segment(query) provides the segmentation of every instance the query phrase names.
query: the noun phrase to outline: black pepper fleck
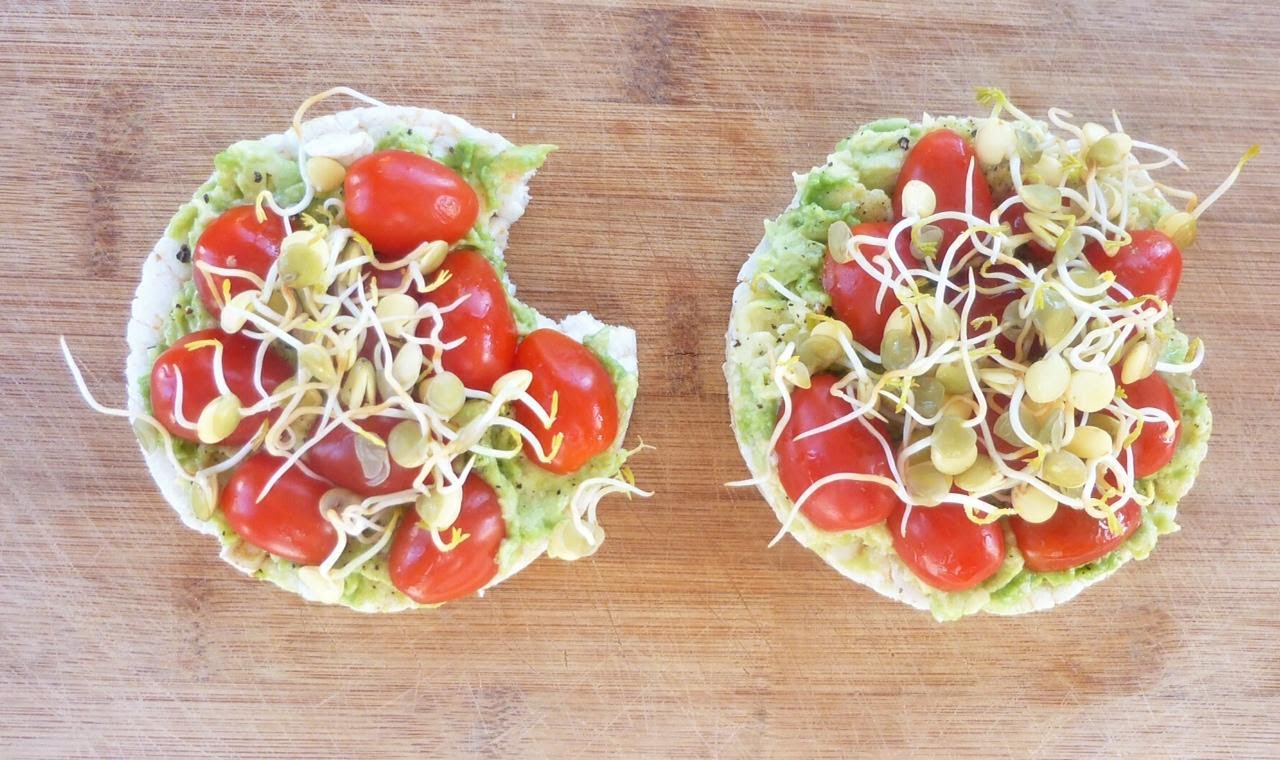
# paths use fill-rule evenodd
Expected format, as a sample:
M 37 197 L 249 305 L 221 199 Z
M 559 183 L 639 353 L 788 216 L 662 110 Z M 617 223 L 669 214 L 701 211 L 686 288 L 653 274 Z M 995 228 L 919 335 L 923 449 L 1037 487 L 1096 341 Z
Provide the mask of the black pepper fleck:
M 191 258 L 191 249 L 186 245 L 182 245 L 176 254 L 176 257 L 179 262 L 186 263 L 190 262 Z
M 255 171 L 253 176 L 254 178 L 254 183 L 257 184 L 261 183 L 263 179 L 261 172 Z
M 898 143 L 899 147 L 903 150 L 907 150 L 910 145 L 909 137 L 904 136 L 899 139 Z
M 207 192 L 203 194 L 203 199 L 204 203 L 208 204 L 210 201 L 210 196 Z
M 412 135 L 415 133 L 414 132 L 413 128 L 408 128 L 406 132 L 407 135 Z

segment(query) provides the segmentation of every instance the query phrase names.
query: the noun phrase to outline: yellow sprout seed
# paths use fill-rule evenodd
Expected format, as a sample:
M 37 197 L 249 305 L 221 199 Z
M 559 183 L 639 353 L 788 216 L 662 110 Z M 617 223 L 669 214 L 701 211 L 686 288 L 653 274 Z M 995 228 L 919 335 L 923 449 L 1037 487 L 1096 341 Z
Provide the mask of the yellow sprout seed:
M 838 220 L 829 226 L 827 239 L 829 253 L 837 263 L 845 263 L 851 260 L 848 249 L 852 234 L 850 226 L 844 220 Z
M 1110 133 L 1093 143 L 1088 151 L 1087 159 L 1100 167 L 1107 167 L 1115 165 L 1122 161 L 1129 155 L 1132 148 L 1132 140 L 1128 135 L 1121 133 Z
M 1017 150 L 1023 166 L 1032 166 L 1042 159 L 1043 151 L 1037 139 L 1028 128 L 1015 128 Z
M 396 353 L 391 366 L 391 378 L 403 389 L 412 389 L 421 373 L 423 368 L 424 356 L 420 345 L 410 342 L 404 344 Z
M 196 422 L 197 436 L 202 443 L 209 444 L 219 443 L 233 433 L 242 419 L 242 405 L 235 395 L 222 395 L 207 404 L 202 410 Z
M 1000 368 L 985 368 L 979 370 L 977 374 L 982 383 L 998 393 L 1005 395 L 1011 395 L 1018 383 L 1018 377 L 1008 369 Z
M 1121 382 L 1127 384 L 1136 382 L 1149 376 L 1154 372 L 1157 359 L 1156 351 L 1148 340 L 1140 340 L 1129 349 L 1124 358 L 1121 373 Z
M 916 502 L 928 505 L 937 504 L 951 490 L 952 480 L 951 476 L 940 473 L 931 463 L 925 462 L 907 468 L 904 474 L 904 483 L 908 492 Z
M 309 230 L 297 230 L 285 237 L 281 243 L 279 261 L 279 269 L 281 281 L 284 285 L 295 288 L 308 288 L 328 285 L 328 267 L 329 249 L 326 239 Z
M 422 400 L 443 417 L 452 418 L 461 410 L 466 401 L 464 384 L 456 374 L 446 371 L 442 371 L 423 382 L 421 394 Z
M 413 420 L 406 420 L 399 423 L 391 430 L 387 440 L 387 449 L 393 461 L 402 467 L 411 469 L 421 467 L 425 462 L 429 454 L 429 437 L 424 434 L 418 422 Z
M 571 520 L 565 519 L 556 525 L 549 539 L 547 553 L 550 558 L 566 561 L 572 561 L 590 556 L 596 552 L 605 538 L 604 530 L 597 524 L 587 524 L 587 529 L 591 536 L 590 540 L 583 536 Z
M 1012 505 L 1019 517 L 1030 523 L 1043 523 L 1050 519 L 1058 509 L 1058 502 L 1052 497 L 1032 486 L 1024 483 L 1020 483 L 1012 489 L 1011 496 Z
M 507 399 L 515 398 L 526 391 L 534 378 L 529 370 L 517 369 L 509 372 L 500 377 L 493 385 L 491 391 L 494 396 Z
M 1158 221 L 1156 228 L 1171 238 L 1176 246 L 1181 249 L 1189 248 L 1195 241 L 1197 233 L 1197 222 L 1196 217 L 1185 211 L 1169 213 Z
M 342 186 L 346 172 L 345 166 L 332 158 L 321 156 L 311 156 L 306 163 L 306 170 L 308 178 L 317 193 L 328 193 Z
M 345 376 L 339 394 L 339 400 L 350 410 L 373 402 L 376 389 L 374 365 L 367 359 L 361 356 L 348 371 Z
M 320 344 L 310 343 L 303 346 L 297 353 L 298 362 L 308 376 L 314 378 L 320 382 L 328 385 L 337 381 L 337 374 L 330 356 Z
M 418 305 L 417 301 L 410 295 L 403 293 L 390 293 L 380 297 L 375 310 L 376 315 L 388 337 L 397 338 L 412 334 L 416 326 Z
M 936 377 L 949 394 L 967 394 L 972 392 L 967 372 L 962 361 L 956 360 L 938 366 L 935 373 Z
M 219 316 L 220 326 L 224 333 L 238 333 L 247 322 L 254 302 L 261 293 L 256 290 L 247 290 L 232 297 L 223 307 Z
M 954 480 L 955 485 L 971 493 L 985 492 L 995 488 L 1003 479 L 993 460 L 985 454 L 979 454 L 972 465 L 963 472 L 956 476 Z
M 442 265 L 449 252 L 449 244 L 442 240 L 421 243 L 413 252 L 412 256 L 416 266 L 424 274 L 434 274 Z
M 959 418 L 945 415 L 934 428 L 930 455 L 933 466 L 940 472 L 946 475 L 958 475 L 973 465 L 977 457 L 976 436 L 974 429 L 965 427 Z
M 911 332 L 899 330 L 887 330 L 884 334 L 880 348 L 880 353 L 883 367 L 888 371 L 900 370 L 908 366 L 914 361 L 917 349 L 915 339 Z
M 933 377 L 924 376 L 916 378 L 913 393 L 913 406 L 918 414 L 927 418 L 932 417 L 938 413 L 942 406 L 945 396 L 945 389 L 942 383 Z
M 846 341 L 851 343 L 853 340 L 852 332 L 848 325 L 841 321 L 832 319 L 828 319 L 820 322 L 812 329 L 811 334 L 815 336 L 821 336 L 830 338 L 838 343 L 841 337 Z
M 1092 122 L 1087 122 L 1081 127 L 1086 146 L 1090 146 L 1107 136 L 1110 132 L 1102 125 Z
M 1030 178 L 1050 186 L 1060 186 L 1065 176 L 1062 164 L 1056 157 L 1045 153 L 1031 168 L 1028 173 Z
M 1073 437 L 1066 446 L 1065 450 L 1084 459 L 1092 459 L 1111 453 L 1113 440 L 1110 434 L 1098 427 L 1090 425 L 1076 427 Z
M 1055 451 L 1050 453 L 1045 457 L 1040 476 L 1047 482 L 1058 487 L 1067 489 L 1080 487 L 1084 484 L 1087 476 L 1087 468 L 1083 460 L 1078 456 L 1067 451 Z
M 432 488 L 429 492 L 418 496 L 414 505 L 416 513 L 427 528 L 439 531 L 445 530 L 455 523 L 460 513 L 462 502 L 462 491 L 460 487 L 452 488 Z
M 940 341 L 958 337 L 960 330 L 960 317 L 954 308 L 936 298 L 931 297 L 921 302 L 918 308 L 921 319 L 935 340 Z
M 901 192 L 901 201 L 902 213 L 904 217 L 911 217 L 922 218 L 933 214 L 936 207 L 936 198 L 933 189 L 926 183 L 920 180 L 912 179 L 906 183 Z
M 1048 214 L 1056 213 L 1062 211 L 1061 200 L 1061 194 L 1058 188 L 1043 184 L 1024 185 L 1020 195 L 1027 208 L 1031 210 Z
M 1025 375 L 1026 394 L 1031 400 L 1040 403 L 1049 403 L 1057 400 L 1067 391 L 1071 376 L 1069 363 L 1059 354 L 1050 354 L 1031 364 Z
M 1014 130 L 1010 124 L 997 118 L 987 120 L 977 131 L 974 140 L 974 148 L 976 156 L 981 163 L 986 166 L 993 166 L 1003 161 L 1016 151 L 1018 146 Z
M 821 372 L 842 358 L 844 353 L 840 345 L 833 338 L 812 334 L 799 345 L 796 354 L 811 373 Z
M 1114 399 L 1115 393 L 1114 378 L 1110 372 L 1093 369 L 1082 369 L 1073 373 L 1068 392 L 1068 398 L 1076 410 L 1087 412 L 1095 412 L 1104 408 Z

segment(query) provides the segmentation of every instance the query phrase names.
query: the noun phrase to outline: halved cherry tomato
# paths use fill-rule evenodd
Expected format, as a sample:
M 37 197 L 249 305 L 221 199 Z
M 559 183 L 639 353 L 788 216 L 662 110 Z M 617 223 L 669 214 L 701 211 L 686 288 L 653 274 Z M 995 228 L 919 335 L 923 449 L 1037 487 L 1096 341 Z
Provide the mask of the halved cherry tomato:
M 1034 524 L 1015 516 L 1009 518 L 1018 547 L 1023 555 L 1026 569 L 1037 572 L 1049 572 L 1071 569 L 1100 558 L 1117 548 L 1140 524 L 1142 517 L 1141 508 L 1134 502 L 1128 502 L 1116 512 L 1121 528 L 1119 535 L 1111 533 L 1106 519 L 1094 518 L 1083 511 L 1060 505 L 1052 517 L 1044 523 Z
M 1031 231 L 1025 220 L 1026 206 L 1021 203 L 1016 203 L 1009 206 L 1001 216 L 1000 221 L 1009 225 L 1014 236 L 1026 234 Z M 1041 267 L 1047 266 L 1053 262 L 1055 255 L 1054 251 L 1047 248 L 1035 240 L 1030 240 L 1018 249 L 1031 262 Z
M 1157 296 L 1167 302 L 1172 302 L 1176 293 L 1182 270 L 1182 257 L 1178 248 L 1168 236 L 1157 230 L 1135 230 L 1130 233 L 1133 239 L 1130 244 L 1121 248 L 1114 257 L 1108 256 L 1098 242 L 1091 240 L 1083 250 L 1090 264 L 1100 272 L 1111 271 L 1115 276 L 1116 282 L 1138 296 L 1146 294 Z
M 465 338 L 464 343 L 443 353 L 441 367 L 457 375 L 468 388 L 487 391 L 496 380 L 513 368 L 517 349 L 518 333 L 507 299 L 507 293 L 492 266 L 478 251 L 467 249 L 460 249 L 449 254 L 441 267 L 452 275 L 440 288 L 419 297 L 444 309 L 465 296 L 465 301 L 442 317 L 443 325 L 440 335 L 445 343 Z M 429 336 L 436 325 L 433 319 L 425 318 L 418 324 L 419 337 Z
M 944 591 L 958 591 L 972 588 L 995 574 L 1003 562 L 1005 555 L 1004 534 L 999 522 L 980 526 L 970 520 L 961 506 L 954 504 L 944 504 L 933 507 L 916 507 L 912 509 L 903 536 L 902 521 L 907 508 L 901 504 L 889 517 L 887 526 L 891 533 L 895 550 L 915 575 L 928 585 Z
M 1136 478 L 1143 478 L 1154 474 L 1172 461 L 1181 433 L 1181 425 L 1176 426 L 1172 440 L 1165 442 L 1164 437 L 1168 430 L 1168 424 L 1157 422 L 1144 423 L 1140 434 L 1131 446 L 1134 462 L 1134 474 Z M 1176 422 L 1180 422 L 1180 413 L 1176 400 L 1167 384 L 1157 372 L 1145 378 L 1122 386 L 1126 396 L 1125 402 L 1135 408 L 1154 407 L 1166 413 Z M 1118 364 L 1114 371 L 1118 378 L 1120 369 Z
M 210 345 L 188 350 L 187 345 L 202 341 L 218 341 L 222 343 L 222 370 L 228 387 L 244 408 L 263 400 L 253 381 L 254 366 L 261 343 L 242 334 L 226 334 L 216 327 L 188 334 L 165 350 L 156 360 L 150 376 L 151 402 L 155 418 L 174 436 L 187 441 L 198 442 L 196 431 L 178 424 L 175 414 L 178 374 L 183 380 L 182 414 L 188 422 L 195 424 L 206 405 L 220 396 L 214 375 L 215 346 Z M 294 372 L 288 361 L 273 349 L 268 348 L 264 356 L 261 375 L 263 387 L 269 394 L 282 382 L 293 376 Z M 274 420 L 278 414 L 278 410 L 247 416 L 220 445 L 238 446 L 248 442 L 258 430 L 264 420 Z
M 497 495 L 489 485 L 473 474 L 463 484 L 461 512 L 453 525 L 468 537 L 447 552 L 441 552 L 436 546 L 429 531 L 421 527 L 412 507 L 407 508 L 393 538 L 389 555 L 389 575 L 396 588 L 419 604 L 433 604 L 447 601 L 471 594 L 483 588 L 498 572 L 497 551 L 506 534 L 506 527 Z M 442 538 L 447 542 L 451 531 L 446 531 Z
M 880 309 L 876 309 L 876 300 L 881 284 L 855 261 L 839 263 L 828 255 L 825 260 L 822 278 L 823 287 L 831 297 L 832 308 L 838 318 L 849 326 L 855 340 L 872 351 L 878 352 L 887 321 L 900 302 L 891 288 L 887 290 Z M 887 237 L 893 224 L 888 222 L 858 224 L 852 228 L 853 235 L 873 235 L 877 237 Z M 859 250 L 874 263 L 885 254 L 883 247 L 863 243 Z M 903 262 L 910 265 L 909 260 L 904 258 Z
M 320 513 L 320 500 L 333 486 L 326 482 L 312 477 L 295 466 L 287 470 L 259 503 L 258 496 L 265 484 L 287 460 L 261 451 L 250 456 L 233 471 L 219 498 L 220 507 L 230 526 L 245 541 L 278 557 L 304 565 L 317 565 L 324 561 L 336 545 L 338 538 L 336 530 Z
M 994 207 L 989 185 L 976 161 L 972 147 L 965 137 L 946 129 L 939 129 L 924 135 L 908 152 L 898 177 L 893 199 L 893 210 L 896 218 L 902 218 L 901 192 L 910 180 L 921 180 L 931 187 L 936 198 L 935 212 L 965 210 L 966 181 L 971 161 L 974 165 L 972 188 L 972 213 L 980 218 L 989 219 Z M 935 223 L 943 232 L 937 255 L 940 260 L 952 243 L 969 225 L 963 220 L 943 220 Z M 960 248 L 961 254 L 972 248 L 971 244 Z
M 242 269 L 253 273 L 264 279 L 279 253 L 285 233 L 282 219 L 267 208 L 265 221 L 258 222 L 254 205 L 246 205 L 232 208 L 220 215 L 202 232 L 192 255 L 193 278 L 197 292 L 206 309 L 215 317 L 219 315 L 224 301 L 223 282 L 229 282 L 231 297 L 254 287 L 246 278 L 203 273 L 198 266 L 202 262 L 214 267 Z
M 315 473 L 330 480 L 337 485 L 362 495 L 381 495 L 411 489 L 419 470 L 405 468 L 395 462 L 385 448 L 378 450 L 390 465 L 385 475 L 375 482 L 366 476 L 356 451 L 358 434 L 345 426 L 340 425 L 316 443 L 304 454 L 304 461 Z M 355 421 L 355 425 L 376 435 L 386 443 L 392 429 L 403 420 L 385 416 L 375 416 Z
M 545 409 L 551 410 L 553 394 L 557 396 L 555 419 L 548 430 L 525 404 L 516 403 L 516 420 L 532 431 L 545 452 L 549 453 L 556 435 L 563 435 L 560 447 L 550 462 L 540 462 L 529 444 L 525 442 L 525 451 L 530 460 L 547 470 L 560 474 L 572 473 L 611 446 L 617 436 L 618 412 L 615 387 L 609 374 L 598 358 L 586 347 L 565 335 L 550 329 L 539 329 L 531 333 L 520 343 L 515 362 L 516 368 L 530 371 L 534 377 L 527 392 Z
M 792 414 L 776 446 L 780 479 L 789 497 L 795 501 L 813 484 L 824 477 L 838 473 L 863 473 L 892 478 L 886 453 L 872 434 L 858 421 L 852 421 L 828 431 L 796 441 L 796 436 L 850 413 L 853 409 L 847 402 L 832 395 L 830 390 L 838 379 L 829 373 L 812 377 L 810 389 L 795 388 L 791 393 Z M 806 500 L 801 511 L 819 529 L 835 532 L 856 529 L 880 522 L 901 503 L 891 489 L 883 485 L 865 482 L 842 480 L 823 485 Z M 888 436 L 882 422 L 870 421 L 883 436 Z
M 349 168 L 344 181 L 345 210 L 352 227 L 369 241 L 378 255 L 390 259 L 402 257 L 424 242 L 443 240 L 451 244 L 464 237 L 476 221 L 480 205 L 476 192 L 459 174 L 443 164 L 430 158 L 403 150 L 382 150 L 357 159 Z

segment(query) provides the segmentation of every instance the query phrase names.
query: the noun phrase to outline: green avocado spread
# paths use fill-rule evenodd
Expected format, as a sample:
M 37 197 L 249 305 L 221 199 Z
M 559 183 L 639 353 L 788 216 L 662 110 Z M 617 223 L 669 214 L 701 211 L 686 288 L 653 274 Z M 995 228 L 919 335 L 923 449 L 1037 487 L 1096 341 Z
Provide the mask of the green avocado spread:
M 907 151 L 928 130 L 944 128 L 972 136 L 975 126 L 971 119 L 941 118 L 924 127 L 898 118 L 869 123 L 841 142 L 823 165 L 796 177 L 797 195 L 793 206 L 765 225 L 766 237 L 754 258 L 756 277 L 767 273 L 806 302 L 802 309 L 768 288 L 752 289 L 746 301 L 734 305 L 734 339 L 728 349 L 727 371 L 732 411 L 740 443 L 755 473 L 772 472 L 768 444 L 779 414 L 779 393 L 770 376 L 771 358 L 812 314 L 826 314 L 831 302 L 820 281 L 830 225 L 840 219 L 852 225 L 865 221 L 884 221 L 891 217 L 891 197 Z M 1206 400 L 1187 375 L 1166 375 L 1181 413 L 1181 436 L 1173 461 L 1149 479 L 1156 497 L 1144 510 L 1141 525 L 1119 548 L 1097 560 L 1068 571 L 1045 573 L 1026 571 L 1012 535 L 1006 527 L 1007 556 L 999 571 L 977 587 L 959 592 L 938 591 L 915 578 L 893 551 L 890 530 L 883 524 L 837 534 L 818 530 L 800 514 L 792 525 L 792 533 L 838 568 L 858 577 L 893 572 L 892 583 L 911 584 L 938 620 L 951 620 L 980 611 L 1003 613 L 1024 611 L 1032 599 L 1066 585 L 1082 585 L 1104 578 L 1130 559 L 1145 559 L 1153 549 L 1159 536 L 1179 530 L 1175 521 L 1177 501 L 1189 490 L 1207 450 L 1212 417 Z M 1136 198 L 1132 226 L 1150 227 L 1172 207 L 1160 196 Z M 1174 362 L 1186 355 L 1188 340 L 1167 316 L 1156 329 L 1166 344 L 1164 358 Z M 1008 162 L 983 169 L 995 197 L 1003 197 L 1012 190 Z M 778 504 L 791 505 L 774 474 L 763 486 Z
M 533 464 L 524 456 L 502 460 L 479 456 L 473 470 L 498 492 L 508 533 L 498 553 L 499 577 L 506 577 L 529 552 L 540 547 L 558 523 L 567 518 L 569 499 L 580 482 L 592 477 L 617 477 L 629 454 L 616 445 L 569 476 L 555 475 Z M 395 126 L 377 140 L 375 149 L 402 149 L 433 157 L 458 172 L 479 193 L 482 209 L 475 225 L 458 245 L 478 249 L 503 277 L 506 270 L 490 220 L 526 176 L 540 167 L 554 145 L 508 146 L 500 151 L 470 139 L 433 142 L 407 126 Z M 303 197 L 304 187 L 296 162 L 273 146 L 269 139 L 236 142 L 214 158 L 214 173 L 173 216 L 165 234 L 193 251 L 201 233 L 218 215 L 235 206 L 253 202 L 262 190 L 270 190 L 280 205 L 291 205 Z M 338 603 L 367 610 L 417 606 L 391 585 L 383 551 L 346 577 Z M 192 281 L 181 285 L 161 330 L 161 341 L 152 349 L 152 360 L 184 335 L 217 324 L 201 303 Z M 296 586 L 298 565 L 266 554 L 240 541 L 216 509 L 211 518 L 227 551 L 252 558 L 258 565 L 257 576 L 287 588 Z M 638 378 L 615 361 L 608 351 L 610 327 L 585 338 L 584 343 L 602 362 L 613 380 L 623 430 L 635 401 Z M 173 439 L 178 462 L 191 473 L 225 458 L 230 450 Z M 541 315 L 508 292 L 508 299 L 521 337 L 536 329 Z M 483 444 L 508 449 L 518 445 L 509 429 L 490 428 Z M 344 564 L 368 548 L 352 541 L 337 564 Z M 324 201 L 341 191 L 316 196 L 307 213 L 322 214 Z M 155 433 L 139 425 L 139 436 L 148 448 L 158 445 Z M 148 374 L 136 378 L 150 412 Z M 458 416 L 462 422 L 484 405 L 472 400 Z

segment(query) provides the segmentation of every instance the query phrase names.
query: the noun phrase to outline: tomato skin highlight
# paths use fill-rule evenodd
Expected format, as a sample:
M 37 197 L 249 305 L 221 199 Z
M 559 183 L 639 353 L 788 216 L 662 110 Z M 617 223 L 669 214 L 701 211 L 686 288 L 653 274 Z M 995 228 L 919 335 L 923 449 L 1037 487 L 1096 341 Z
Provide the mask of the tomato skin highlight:
M 461 511 L 453 526 L 469 536 L 448 552 L 441 552 L 435 545 L 429 531 L 419 526 L 419 520 L 412 506 L 406 508 L 394 535 L 389 552 L 389 574 L 394 586 L 407 596 L 420 604 L 436 604 L 469 595 L 483 588 L 498 572 L 497 551 L 506 534 L 506 526 L 497 495 L 489 485 L 473 473 L 464 481 Z M 443 532 L 442 538 L 447 544 L 452 530 Z
M 825 258 L 822 280 L 823 287 L 831 297 L 832 308 L 837 317 L 849 327 L 855 341 L 878 353 L 886 324 L 894 310 L 901 305 L 893 290 L 887 289 L 880 310 L 876 311 L 876 300 L 881 284 L 855 261 L 840 263 L 829 255 Z M 852 235 L 873 235 L 879 237 L 887 237 L 893 225 L 887 222 L 857 224 L 852 229 Z M 859 248 L 862 255 L 874 262 L 884 255 L 884 247 L 863 243 Z M 903 262 L 910 265 L 910 260 L 903 258 Z
M 402 257 L 424 242 L 443 240 L 452 244 L 464 237 L 474 224 L 479 214 L 480 202 L 475 190 L 457 173 L 440 162 L 412 152 L 400 150 L 381 150 L 357 159 L 348 169 L 344 182 L 345 209 L 352 228 L 368 240 L 380 258 L 391 260 Z
M 506 291 L 492 266 L 479 252 L 469 249 L 460 249 L 449 254 L 441 267 L 452 275 L 444 284 L 434 291 L 417 296 L 422 303 L 433 303 L 443 309 L 466 295 L 466 300 L 453 310 L 442 315 L 441 339 L 447 343 L 465 337 L 464 343 L 443 353 L 441 368 L 457 374 L 467 388 L 488 391 L 496 381 L 514 367 L 518 341 L 517 327 L 507 299 Z M 435 326 L 434 320 L 425 317 L 419 324 L 418 336 L 428 337 Z
M 192 277 L 200 300 L 211 315 L 217 318 L 221 313 L 224 281 L 229 282 L 231 297 L 254 287 L 250 281 L 241 277 L 232 277 L 202 272 L 198 265 L 204 263 L 215 267 L 241 269 L 251 272 L 264 279 L 280 252 L 280 245 L 285 235 L 283 220 L 269 209 L 264 209 L 266 221 L 258 222 L 254 205 L 232 207 L 212 221 L 201 234 L 192 255 Z
M 545 409 L 551 411 L 553 395 L 558 395 L 556 417 L 548 430 L 524 403 L 515 403 L 515 417 L 519 423 L 532 431 L 546 453 L 550 453 L 556 433 L 564 435 L 559 450 L 549 462 L 541 462 L 526 440 L 525 455 L 538 466 L 557 474 L 568 474 L 578 470 L 591 459 L 609 449 L 617 436 L 618 412 L 615 387 L 609 374 L 598 358 L 586 347 L 562 333 L 546 328 L 533 331 L 521 342 L 516 357 L 516 368 L 530 371 L 534 377 L 527 392 Z
M 320 500 L 332 487 L 329 483 L 312 477 L 295 466 L 286 471 L 259 503 L 257 498 L 263 486 L 287 460 L 260 450 L 242 462 L 232 473 L 219 498 L 219 505 L 230 526 L 245 541 L 278 557 L 304 565 L 318 565 L 326 559 L 339 540 L 336 530 L 320 513 Z
M 923 135 L 906 155 L 892 199 L 895 218 L 902 219 L 902 190 L 910 180 L 921 180 L 932 188 L 936 199 L 935 212 L 965 210 L 966 180 L 971 160 L 974 166 L 972 185 L 972 213 L 980 218 L 989 219 L 994 208 L 990 188 L 975 157 L 973 149 L 968 139 L 947 129 L 939 129 Z M 937 260 L 941 260 L 948 248 L 968 226 L 966 222 L 959 220 L 941 220 L 933 223 L 942 230 L 942 238 L 937 250 Z M 962 254 L 971 249 L 972 245 L 967 243 L 958 250 Z
M 389 475 L 381 483 L 373 484 L 365 477 L 355 450 L 356 441 L 359 435 L 345 426 L 340 425 L 310 448 L 303 456 L 306 465 L 319 475 L 342 487 L 364 496 L 383 495 L 411 489 L 419 469 L 409 469 L 401 466 L 388 456 L 390 467 Z M 380 438 L 386 443 L 392 429 L 403 420 L 380 415 L 354 421 L 356 425 Z
M 209 346 L 188 350 L 186 346 L 197 341 L 216 340 L 222 343 L 223 371 L 228 387 L 245 408 L 263 400 L 252 379 L 256 353 L 261 343 L 240 333 L 228 334 L 217 328 L 210 328 L 186 335 L 164 351 L 156 360 L 150 376 L 151 402 L 155 418 L 174 436 L 186 441 L 199 442 L 196 431 L 179 425 L 174 411 L 178 373 L 183 377 L 183 416 L 194 425 L 205 406 L 220 396 L 213 374 L 214 346 Z M 292 377 L 295 372 L 287 360 L 273 349 L 268 349 L 264 357 L 262 372 L 262 385 L 269 394 L 282 382 Z M 278 409 L 245 417 L 229 436 L 217 445 L 239 446 L 249 442 L 265 420 L 273 420 L 280 414 Z
M 1060 505 L 1052 517 L 1044 523 L 1034 524 L 1015 516 L 1009 518 L 1017 545 L 1024 558 L 1026 569 L 1037 572 L 1053 572 L 1075 568 L 1104 556 L 1119 547 L 1138 527 L 1142 518 L 1141 508 L 1134 502 L 1129 502 L 1121 507 L 1116 514 L 1122 529 L 1119 535 L 1111 533 L 1106 519 L 1095 518 L 1082 511 Z
M 1116 283 L 1130 290 L 1135 296 L 1154 295 L 1169 303 L 1174 300 L 1183 268 L 1181 252 L 1168 236 L 1157 230 L 1137 230 L 1129 232 L 1133 239 L 1129 245 L 1121 247 L 1114 257 L 1108 256 L 1098 241 L 1089 240 L 1083 251 L 1090 264 L 1099 272 L 1111 272 L 1115 275 Z
M 1131 446 L 1134 462 L 1134 474 L 1136 478 L 1144 478 L 1153 475 L 1168 464 L 1174 456 L 1181 434 L 1181 424 L 1176 427 L 1171 441 L 1165 442 L 1162 437 L 1167 433 L 1168 425 L 1164 423 L 1149 422 L 1144 424 L 1141 432 Z M 1164 379 L 1157 373 L 1129 384 L 1120 384 L 1119 380 L 1120 368 L 1118 364 L 1113 373 L 1126 395 L 1126 403 L 1137 409 L 1152 407 L 1157 408 L 1168 414 L 1176 422 L 1180 422 L 1181 416 L 1176 400 Z
M 1005 558 L 1005 544 L 1003 530 L 998 522 L 980 526 L 968 518 L 962 506 L 954 504 L 941 504 L 933 507 L 914 507 L 907 521 L 905 537 L 902 530 L 902 521 L 907 507 L 901 504 L 889 517 L 887 525 L 892 535 L 894 549 L 915 575 L 929 586 L 945 591 L 962 591 L 980 584 L 998 571 Z
M 815 482 L 829 475 L 845 472 L 867 473 L 893 479 L 887 457 L 879 442 L 856 420 L 820 434 L 796 441 L 795 436 L 850 413 L 852 409 L 848 403 L 829 392 L 838 379 L 829 373 L 812 377 L 810 389 L 795 388 L 791 394 L 792 416 L 785 426 L 776 447 L 779 477 L 790 499 L 794 502 Z M 883 521 L 901 502 L 890 488 L 880 484 L 851 481 L 835 481 L 816 490 L 800 509 L 818 529 L 834 532 L 857 529 Z M 888 436 L 882 422 L 870 421 L 881 434 Z

